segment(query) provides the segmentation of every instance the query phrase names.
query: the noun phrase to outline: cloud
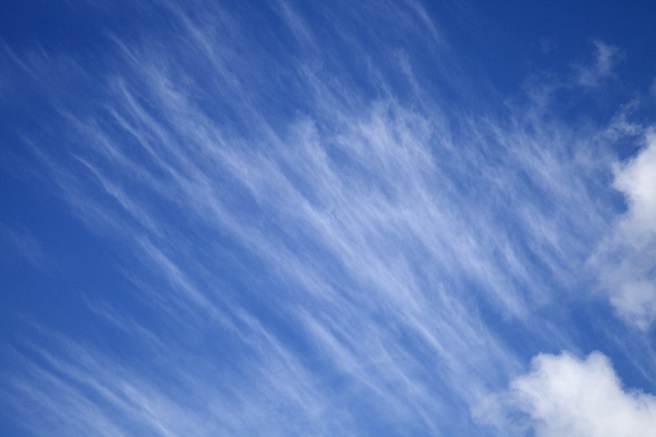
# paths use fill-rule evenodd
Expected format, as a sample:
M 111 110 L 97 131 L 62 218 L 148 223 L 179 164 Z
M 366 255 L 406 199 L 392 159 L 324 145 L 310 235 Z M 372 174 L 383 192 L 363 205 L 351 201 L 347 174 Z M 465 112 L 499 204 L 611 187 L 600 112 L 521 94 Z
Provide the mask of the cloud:
M 539 437 L 565 436 L 580 437 L 652 436 L 656 426 L 656 396 L 623 387 L 607 357 L 596 351 L 583 360 L 564 351 L 561 355 L 541 354 L 532 359 L 531 372 L 513 379 L 507 391 L 491 396 L 474 411 L 477 420 L 504 428 L 502 434 L 507 435 L 508 430 L 524 434 L 532 431 Z
M 580 66 L 577 67 L 577 83 L 585 87 L 596 87 L 604 80 L 612 77 L 614 67 L 622 56 L 622 52 L 616 47 L 599 40 L 594 40 L 593 44 L 595 48 L 595 60 L 592 65 Z
M 363 435 L 377 427 L 397 434 L 467 435 L 468 407 L 494 384 L 520 369 L 521 349 L 568 342 L 568 331 L 550 319 L 575 287 L 576 274 L 605 226 L 597 211 L 596 178 L 607 163 L 593 134 L 559 123 L 533 109 L 514 107 L 502 115 L 471 113 L 428 92 L 436 85 L 420 76 L 416 59 L 442 66 L 439 56 L 421 43 L 421 58 L 386 40 L 366 44 L 361 23 L 377 23 L 393 41 L 440 35 L 419 3 L 341 11 L 355 21 L 338 19 L 340 11 L 332 7 L 312 27 L 295 3 L 280 3 L 277 11 L 298 41 L 318 49 L 290 54 L 274 32 L 251 32 L 252 25 L 266 28 L 267 18 L 235 17 L 208 4 L 195 14 L 180 4 L 168 2 L 166 31 L 147 29 L 137 43 L 117 36 L 105 53 L 113 67 L 89 81 L 103 96 L 101 104 L 90 99 L 83 105 L 57 105 L 52 114 L 54 129 L 29 133 L 36 167 L 45 169 L 44 179 L 78 218 L 100 235 L 100 243 L 124 248 L 118 262 L 131 294 L 101 288 L 86 299 L 94 319 L 111 326 L 105 338 L 134 346 L 124 357 L 85 345 L 83 332 L 44 342 L 18 359 L 22 369 L 7 375 L 12 392 L 2 402 L 20 401 L 28 407 L 16 412 L 17 419 L 36 432 L 46 432 L 53 420 L 68 434 L 88 434 L 111 423 L 105 434 L 192 435 L 240 434 Z M 598 47 L 597 75 L 607 75 L 612 63 L 605 45 Z M 357 77 L 362 53 L 373 53 L 364 79 Z M 452 64 L 430 72 L 451 79 Z M 410 93 L 394 93 L 400 80 L 408 81 Z M 340 40 L 347 51 L 330 57 Z M 524 342 L 508 340 L 520 331 Z M 35 421 L 25 411 L 39 411 Z
M 15 229 L 7 226 L 0 223 L 0 241 L 2 247 L 0 250 L 0 259 L 7 260 L 15 257 L 19 257 L 33 266 L 43 268 L 54 262 L 47 256 L 42 244 L 34 235 L 26 229 L 22 228 Z
M 171 12 L 180 29 L 162 51 L 160 42 L 136 46 L 116 41 L 116 71 L 99 79 L 105 95 L 102 105 L 75 106 L 57 113 L 58 122 L 73 133 L 38 136 L 30 144 L 49 184 L 76 215 L 105 240 L 123 242 L 128 255 L 122 267 L 136 296 L 90 292 L 90 304 L 94 318 L 107 321 L 112 335 L 136 342 L 135 361 L 87 346 L 77 338 L 45 341 L 16 360 L 24 364 L 7 383 L 11 397 L 33 407 L 17 410 L 18 421 L 35 433 L 47 433 L 54 422 L 62 434 L 85 434 L 212 435 L 220 434 L 323 435 L 365 434 L 372 425 L 388 424 L 406 432 L 428 430 L 434 435 L 454 423 L 449 397 L 465 403 L 502 369 L 518 367 L 512 352 L 480 322 L 467 296 L 466 280 L 479 285 L 478 298 L 513 318 L 526 317 L 524 298 L 511 273 L 499 271 L 498 261 L 520 270 L 515 252 L 495 230 L 493 218 L 479 217 L 471 230 L 465 223 L 473 217 L 468 209 L 479 193 L 461 193 L 451 177 L 468 175 L 484 161 L 469 144 L 465 158 L 452 143 L 447 121 L 432 108 L 408 109 L 389 95 L 365 100 L 359 88 L 324 71 L 309 72 L 305 59 L 296 63 L 283 57 L 276 69 L 296 77 L 311 114 L 278 121 L 265 104 L 256 104 L 266 92 L 245 91 L 235 77 L 248 82 L 251 58 L 222 63 L 231 50 L 224 35 L 216 35 L 178 10 Z M 349 32 L 342 33 L 354 50 L 367 51 Z M 493 372 L 471 376 L 479 366 L 495 362 Z M 498 259 L 488 253 L 496 245 L 505 245 Z M 31 421 L 26 412 L 37 410 L 41 419 Z M 415 23 L 409 17 L 391 17 L 392 21 Z M 56 141 L 68 154 L 46 145 Z M 466 410 L 459 413 L 460 425 L 468 420 Z M 434 150 L 442 150 L 440 168 Z M 382 8 L 380 14 L 391 14 L 394 9 Z M 465 207 L 456 201 L 466 195 Z M 235 114 L 228 123 L 223 114 Z
M 623 194 L 626 202 L 627 209 L 617 220 L 610 236 L 604 240 L 592 260 L 598 269 L 602 284 L 609 296 L 611 303 L 618 313 L 626 322 L 643 330 L 647 330 L 656 319 L 656 248 L 656 134 L 650 130 L 645 136 L 643 146 L 636 155 L 624 162 L 615 166 L 613 187 Z
M 632 245 L 637 246 L 650 243 L 656 238 L 656 132 L 652 131 L 646 135 L 645 146 L 632 158 L 617 169 L 615 176 L 614 187 L 624 194 L 628 202 L 628 210 L 621 224 L 621 232 L 629 238 Z

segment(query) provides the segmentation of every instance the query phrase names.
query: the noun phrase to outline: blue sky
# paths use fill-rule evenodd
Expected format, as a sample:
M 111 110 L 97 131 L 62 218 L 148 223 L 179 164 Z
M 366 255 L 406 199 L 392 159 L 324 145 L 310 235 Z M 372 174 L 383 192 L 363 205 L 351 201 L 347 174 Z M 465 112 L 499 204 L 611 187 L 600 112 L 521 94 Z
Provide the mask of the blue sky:
M 380 1 L 100 2 L 73 0 L 65 2 L 3 2 L 0 12 L 0 434 L 9 436 L 424 435 L 648 436 L 656 429 L 656 158 L 656 31 L 649 2 L 462 2 Z

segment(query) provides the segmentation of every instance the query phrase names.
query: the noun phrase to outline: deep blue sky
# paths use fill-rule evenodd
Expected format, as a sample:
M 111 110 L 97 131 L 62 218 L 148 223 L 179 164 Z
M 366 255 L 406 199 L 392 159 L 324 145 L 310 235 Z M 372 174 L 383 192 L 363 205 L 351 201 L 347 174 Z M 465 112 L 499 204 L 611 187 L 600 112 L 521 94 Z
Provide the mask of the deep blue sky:
M 648 435 L 656 426 L 656 350 L 653 323 L 656 319 L 656 145 L 653 129 L 656 91 L 656 32 L 649 2 L 319 2 L 174 2 L 4 1 L 0 15 L 0 435 L 140 435 Z

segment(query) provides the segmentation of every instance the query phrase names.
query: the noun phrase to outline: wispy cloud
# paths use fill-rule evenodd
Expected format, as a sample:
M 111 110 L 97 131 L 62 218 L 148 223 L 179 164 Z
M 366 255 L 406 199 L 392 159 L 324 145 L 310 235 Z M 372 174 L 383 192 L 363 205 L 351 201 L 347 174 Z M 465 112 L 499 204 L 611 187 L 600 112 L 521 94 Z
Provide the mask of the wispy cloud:
M 171 26 L 135 41 L 119 35 L 109 37 L 109 71 L 89 72 L 102 98 L 79 105 L 55 104 L 56 128 L 24 135 L 48 185 L 102 241 L 117 242 L 127 249 L 112 270 L 120 271 L 132 295 L 88 292 L 83 298 L 110 347 L 92 347 L 83 335 L 52 336 L 16 353 L 19 365 L 7 384 L 18 420 L 37 435 L 54 427 L 62 434 L 134 435 L 298 434 L 313 435 L 360 435 L 380 428 L 392 433 L 468 434 L 472 427 L 468 408 L 521 371 L 523 359 L 545 348 L 577 348 L 565 330 L 574 324 L 560 304 L 578 299 L 582 267 L 609 225 L 600 207 L 599 176 L 609 172 L 606 157 L 597 154 L 610 140 L 545 116 L 544 108 L 514 106 L 501 113 L 474 113 L 423 95 L 431 86 L 415 69 L 414 52 L 403 44 L 410 40 L 430 41 L 424 55 L 450 87 L 463 87 L 453 65 L 438 68 L 445 54 L 439 30 L 419 3 L 390 3 L 389 8 L 320 10 L 328 17 L 341 13 L 349 19 L 320 21 L 321 30 L 307 25 L 298 4 L 279 2 L 275 10 L 302 49 L 292 52 L 270 28 L 250 34 L 241 15 L 199 1 L 193 9 L 164 1 L 161 12 Z M 644 203 L 642 176 L 651 158 L 639 158 L 618 170 L 617 187 Z M 597 42 L 598 60 L 587 81 L 609 75 L 615 54 L 610 46 Z M 362 21 L 390 30 L 392 43 L 375 39 L 374 27 L 361 30 Z M 324 34 L 343 46 L 350 63 L 334 56 Z M 635 213 L 641 223 L 652 213 L 650 203 Z M 539 358 L 535 366 L 551 369 L 549 358 Z M 116 343 L 130 350 L 123 355 L 114 351 Z
M 17 229 L 0 224 L 0 239 L 1 245 L 0 256 L 5 262 L 12 259 L 21 258 L 33 266 L 39 268 L 44 268 L 56 262 L 48 256 L 42 244 L 29 230 L 19 228 Z
M 613 69 L 622 56 L 622 52 L 616 47 L 599 40 L 593 40 L 593 44 L 595 48 L 595 62 L 591 65 L 577 67 L 577 83 L 585 87 L 596 87 L 604 80 L 613 77 Z

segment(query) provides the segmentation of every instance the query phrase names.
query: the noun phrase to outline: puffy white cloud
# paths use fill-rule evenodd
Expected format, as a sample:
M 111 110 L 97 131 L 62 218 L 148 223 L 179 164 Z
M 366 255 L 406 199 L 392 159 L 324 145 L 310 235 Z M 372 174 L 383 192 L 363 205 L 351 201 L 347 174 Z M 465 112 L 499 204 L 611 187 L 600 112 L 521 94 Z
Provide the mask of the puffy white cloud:
M 646 239 L 653 240 L 656 236 L 656 133 L 652 132 L 647 135 L 646 147 L 637 155 L 627 163 L 616 171 L 614 186 L 626 196 L 629 204 L 629 209 L 622 225 L 622 232 L 633 240 L 632 243 L 638 245 Z
M 594 258 L 603 286 L 609 295 L 610 301 L 620 317 L 630 324 L 646 331 L 656 319 L 656 206 L 656 133 L 652 132 L 646 135 L 645 145 L 637 155 L 622 165 L 618 165 L 615 170 L 614 187 L 624 195 L 627 202 L 627 210 L 619 219 L 610 237 L 604 243 Z
M 596 351 L 583 360 L 565 352 L 559 355 L 539 354 L 532 360 L 532 371 L 513 380 L 506 392 L 490 396 L 474 413 L 480 421 L 495 425 L 505 434 L 513 431 L 524 434 L 532 431 L 539 437 L 561 436 L 580 437 L 627 436 L 653 436 L 656 429 L 656 397 L 634 390 L 625 389 L 615 373 L 608 358 Z

